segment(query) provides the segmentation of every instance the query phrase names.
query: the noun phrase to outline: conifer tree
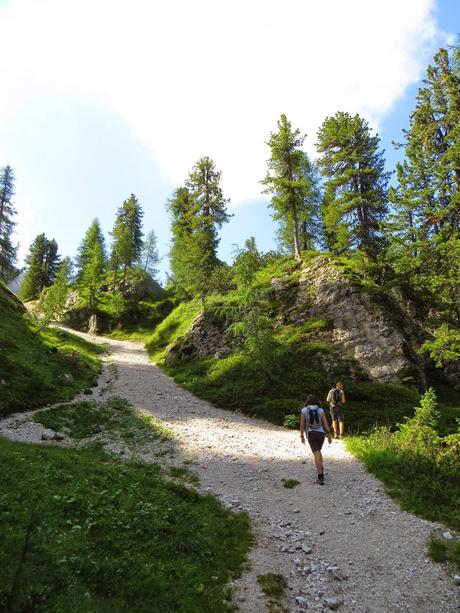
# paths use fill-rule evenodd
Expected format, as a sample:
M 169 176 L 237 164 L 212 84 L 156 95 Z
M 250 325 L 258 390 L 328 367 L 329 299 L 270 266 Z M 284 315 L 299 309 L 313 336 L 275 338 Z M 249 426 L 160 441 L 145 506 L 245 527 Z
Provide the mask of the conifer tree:
M 303 178 L 304 185 L 300 193 L 302 197 L 299 201 L 297 210 L 299 245 L 300 251 L 314 250 L 319 245 L 323 243 L 322 220 L 321 215 L 322 193 L 320 187 L 320 179 L 318 170 L 315 165 L 311 162 L 307 154 L 303 152 L 303 159 L 300 168 L 299 176 Z M 277 233 L 278 244 L 282 252 L 290 253 L 294 253 L 293 232 L 293 224 L 292 217 L 289 212 L 281 217 L 274 213 L 274 218 L 279 220 L 279 227 Z
M 54 239 L 48 240 L 43 232 L 36 237 L 30 247 L 28 256 L 26 258 L 27 269 L 20 289 L 19 296 L 23 301 L 37 299 L 44 288 L 50 286 L 53 282 L 60 264 L 60 259 L 58 253 L 58 245 Z
M 14 193 L 14 175 L 12 167 L 8 165 L 0 169 L 0 278 L 6 281 L 13 279 L 17 273 L 15 266 L 17 250 L 17 246 L 13 245 L 12 240 L 12 235 L 15 224 L 13 218 L 16 213 L 12 200 Z
M 221 263 L 216 255 L 219 242 L 218 229 L 230 219 L 225 208 L 229 200 L 224 198 L 221 186 L 221 173 L 216 171 L 214 162 L 208 157 L 202 157 L 194 166 L 185 185 L 177 190 L 168 205 L 171 215 L 172 243 L 170 253 L 171 270 L 173 282 L 188 295 L 199 294 L 204 299 L 212 285 L 214 272 Z
M 271 151 L 271 156 L 267 163 L 268 167 L 267 176 L 260 182 L 267 187 L 263 192 L 272 195 L 270 205 L 274 210 L 273 218 L 281 223 L 280 237 L 282 243 L 291 243 L 295 259 L 300 260 L 302 246 L 300 236 L 300 229 L 302 225 L 304 244 L 310 244 L 315 215 L 317 218 L 317 197 L 312 195 L 316 192 L 317 183 L 311 163 L 307 155 L 301 148 L 305 138 L 298 129 L 293 129 L 285 114 L 283 114 L 277 124 L 279 130 L 271 135 L 268 144 Z M 290 228 L 291 240 L 287 240 Z
M 69 279 L 72 265 L 71 258 L 65 257 L 59 266 L 54 280 L 51 286 L 44 289 L 41 294 L 36 310 L 43 315 L 39 331 L 54 320 L 61 320 L 65 313 L 67 298 L 69 291 Z
M 157 245 L 157 238 L 153 229 L 147 235 L 144 242 L 141 255 L 141 265 L 143 270 L 149 274 L 152 278 L 156 280 L 158 274 L 158 270 L 156 267 L 160 260 Z
M 380 140 L 378 135 L 372 135 L 367 122 L 358 115 L 352 117 L 349 113 L 339 112 L 334 116 L 326 118 L 318 132 L 317 150 L 321 154 L 318 160 L 318 166 L 323 177 L 325 194 L 323 208 L 323 216 L 325 237 L 328 247 L 335 251 L 344 251 L 358 248 L 364 252 L 371 260 L 375 260 L 382 246 L 382 222 L 387 209 L 387 187 L 390 174 L 384 170 L 384 152 L 379 150 Z
M 94 308 L 96 304 L 96 293 L 101 284 L 106 269 L 105 240 L 97 217 L 89 227 L 80 246 L 77 258 L 77 285 L 84 291 L 88 291 L 88 300 L 90 308 Z
M 140 257 L 143 244 L 142 238 L 143 234 L 142 229 L 142 222 L 143 212 L 135 195 L 131 194 L 130 198 L 124 201 L 122 206 L 118 209 L 114 227 L 111 234 L 113 238 L 111 256 L 110 260 L 111 268 L 114 272 L 113 285 L 113 291 L 116 292 L 117 286 L 118 272 L 122 270 L 122 294 L 125 288 L 128 269 L 133 267 Z
M 435 345 L 446 348 L 446 355 L 451 355 L 449 347 L 460 342 L 460 335 L 451 334 L 449 325 L 458 330 L 460 323 L 460 46 L 440 50 L 434 55 L 434 63 L 428 67 L 426 78 L 418 92 L 416 106 L 411 116 L 409 128 L 405 133 L 405 142 L 401 144 L 405 153 L 404 161 L 397 165 L 398 186 L 390 192 L 394 211 L 390 225 L 392 236 L 388 257 L 397 274 L 402 288 L 419 302 L 423 302 L 426 311 L 434 308 L 441 316 L 438 339 L 435 332 Z

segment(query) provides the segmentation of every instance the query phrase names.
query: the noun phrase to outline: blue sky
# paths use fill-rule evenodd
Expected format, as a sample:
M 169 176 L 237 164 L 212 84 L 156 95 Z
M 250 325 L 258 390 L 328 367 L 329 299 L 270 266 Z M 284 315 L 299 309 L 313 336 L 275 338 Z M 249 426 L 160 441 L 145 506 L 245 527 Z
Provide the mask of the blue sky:
M 163 256 L 162 277 L 168 265 L 169 223 L 165 203 L 201 155 L 210 155 L 222 172 L 225 195 L 231 199 L 232 220 L 221 231 L 220 256 L 229 262 L 234 246 L 253 234 L 261 250 L 273 249 L 275 228 L 258 182 L 264 175 L 269 148 L 264 144 L 282 112 L 306 135 L 306 150 L 314 156 L 315 134 L 324 117 L 340 110 L 361 113 L 380 134 L 391 170 L 397 158 L 390 144 L 406 128 L 420 80 L 435 51 L 460 32 L 460 11 L 457 0 L 416 0 L 379 2 L 331 0 L 321 3 L 290 0 L 242 1 L 176 0 L 166 3 L 108 0 L 0 0 L 0 80 L 3 92 L 0 98 L 0 165 L 11 164 L 16 174 L 17 237 L 22 261 L 34 236 L 42 232 L 58 241 L 61 254 L 74 256 L 84 232 L 97 215 L 108 238 L 117 207 L 133 192 L 143 207 L 145 232 L 154 229 Z

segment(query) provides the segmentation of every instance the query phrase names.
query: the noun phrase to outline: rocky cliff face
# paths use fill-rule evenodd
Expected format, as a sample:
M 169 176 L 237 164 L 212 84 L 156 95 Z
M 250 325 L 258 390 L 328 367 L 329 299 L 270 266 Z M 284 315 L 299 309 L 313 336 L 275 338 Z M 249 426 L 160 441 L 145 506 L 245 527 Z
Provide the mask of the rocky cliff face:
M 354 372 L 360 372 L 374 381 L 385 383 L 403 383 L 422 390 L 426 388 L 425 364 L 415 351 L 421 340 L 416 338 L 416 323 L 412 320 L 408 311 L 403 311 L 392 297 L 376 297 L 367 292 L 360 283 L 346 276 L 327 258 L 321 256 L 303 264 L 300 274 L 271 279 L 271 297 L 274 310 L 273 314 L 278 325 L 288 324 L 301 325 L 314 316 L 329 321 L 327 339 L 334 350 L 350 363 L 350 377 L 354 377 Z M 209 315 L 201 314 L 195 321 L 187 334 L 172 347 L 166 361 L 171 365 L 187 357 L 223 357 L 235 350 L 235 341 L 223 326 L 217 326 Z M 460 387 L 460 368 L 452 366 L 451 371 L 451 385 Z M 318 340 L 326 340 L 323 334 Z M 319 356 L 327 362 L 327 356 Z
M 329 320 L 332 327 L 332 340 L 343 352 L 356 360 L 370 379 L 381 382 L 401 382 L 425 388 L 424 365 L 413 350 L 407 334 L 400 327 L 399 314 L 374 299 L 359 286 L 346 277 L 329 263 L 326 258 L 317 258 L 303 268 L 300 278 L 296 300 L 288 315 L 293 322 L 300 321 L 305 317 L 318 316 Z

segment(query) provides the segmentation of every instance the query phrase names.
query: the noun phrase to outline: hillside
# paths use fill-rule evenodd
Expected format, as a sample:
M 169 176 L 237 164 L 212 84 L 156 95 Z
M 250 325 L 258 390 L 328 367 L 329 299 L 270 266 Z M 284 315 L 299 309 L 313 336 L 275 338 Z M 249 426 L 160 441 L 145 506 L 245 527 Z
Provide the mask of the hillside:
M 15 295 L 0 283 L 0 387 L 0 416 L 41 406 L 53 402 L 68 400 L 81 390 L 92 386 L 100 369 L 100 361 L 98 356 L 103 350 L 97 346 L 59 329 L 46 329 L 40 332 L 30 319 L 24 317 L 25 308 Z
M 299 266 L 290 258 L 279 259 L 263 267 L 256 275 L 256 285 L 264 296 L 274 334 L 268 353 L 269 369 L 264 368 L 257 356 L 249 352 L 243 340 L 232 333 L 232 307 L 236 299 L 236 290 L 208 297 L 205 310 L 199 300 L 181 304 L 156 328 L 146 344 L 151 358 L 183 386 L 220 407 L 235 410 L 281 423 L 301 406 L 307 394 L 313 391 L 323 399 L 331 385 L 339 380 L 343 381 L 352 405 L 349 424 L 356 431 L 366 430 L 377 424 L 394 424 L 411 414 L 421 391 L 434 384 L 444 404 L 446 431 L 455 431 L 455 418 L 459 416 L 460 396 L 451 385 L 459 382 L 446 379 L 443 372 L 418 354 L 418 349 L 427 335 L 420 323 L 410 316 L 410 307 L 395 294 L 380 292 L 339 260 L 313 254 Z

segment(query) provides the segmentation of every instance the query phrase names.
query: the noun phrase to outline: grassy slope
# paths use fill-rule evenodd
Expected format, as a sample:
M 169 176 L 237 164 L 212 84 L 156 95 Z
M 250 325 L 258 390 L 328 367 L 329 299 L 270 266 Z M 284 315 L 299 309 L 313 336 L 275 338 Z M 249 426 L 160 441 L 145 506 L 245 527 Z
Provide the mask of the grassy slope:
M 71 398 L 79 391 L 94 384 L 96 376 L 101 368 L 98 356 L 103 350 L 99 347 L 61 330 L 47 329 L 37 334 L 34 325 L 24 318 L 20 303 L 4 286 L 0 284 L 0 416 L 40 406 L 52 402 L 64 401 Z M 72 376 L 71 381 L 62 375 L 67 374 Z
M 169 346 L 183 336 L 201 308 L 199 300 L 179 306 L 157 326 L 146 345 L 152 359 L 179 383 L 196 394 L 223 408 L 237 410 L 281 424 L 286 415 L 295 414 L 309 393 L 316 393 L 323 402 L 332 384 L 339 380 L 344 382 L 349 401 L 346 408 L 348 430 L 355 432 L 369 431 L 376 425 L 395 425 L 405 417 L 411 415 L 419 397 L 416 391 L 401 385 L 372 383 L 362 376 L 355 381 L 350 378 L 350 367 L 354 360 L 345 358 L 331 342 L 327 332 L 328 322 L 312 318 L 301 326 L 277 326 L 276 348 L 272 355 L 273 373 L 271 378 L 267 378 L 243 350 L 224 358 L 191 359 L 168 367 L 164 362 Z M 292 286 L 292 292 L 285 292 L 287 300 L 294 298 L 300 269 L 291 258 L 285 257 L 271 262 L 258 272 L 256 284 L 262 288 L 269 288 L 271 280 L 276 277 L 282 279 L 286 287 Z M 456 430 L 456 418 L 460 416 L 460 394 L 450 391 L 441 405 L 446 433 Z M 209 304 L 232 301 L 231 293 L 224 297 L 211 297 Z M 332 372 L 326 373 L 322 365 L 324 358 L 334 364 Z M 283 304 L 272 302 L 274 309 L 283 309 Z M 312 254 L 305 253 L 305 259 L 311 259 Z
M 199 496 L 193 489 L 166 479 L 157 466 L 122 461 L 106 454 L 96 447 L 75 450 L 7 442 L 0 439 L 0 541 L 0 609 L 12 611 L 70 611 L 74 612 L 145 611 L 218 612 L 228 610 L 225 599 L 227 581 L 239 573 L 252 539 L 246 514 L 235 514 L 225 510 L 215 498 Z M 154 445 L 155 437 L 165 438 L 164 431 L 149 423 L 120 401 L 99 411 L 91 410 L 90 403 L 82 403 L 81 413 L 72 405 L 40 413 L 37 419 L 55 427 L 67 423 L 78 438 L 103 428 L 110 433 L 138 428 L 148 438 L 147 429 L 154 428 L 149 445 Z

